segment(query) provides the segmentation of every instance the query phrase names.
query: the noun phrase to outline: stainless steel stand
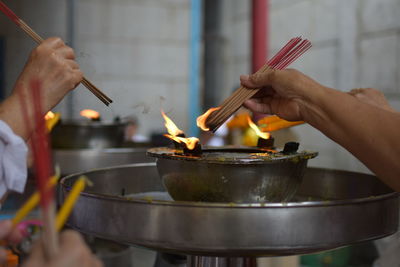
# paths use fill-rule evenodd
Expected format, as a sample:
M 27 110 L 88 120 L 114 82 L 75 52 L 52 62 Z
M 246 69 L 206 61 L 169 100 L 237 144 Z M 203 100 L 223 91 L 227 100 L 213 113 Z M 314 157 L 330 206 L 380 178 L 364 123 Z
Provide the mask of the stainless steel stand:
M 121 243 L 141 246 L 171 254 L 188 255 L 207 255 L 212 257 L 189 256 L 188 267 L 257 267 L 255 258 L 269 256 L 282 256 L 313 253 L 359 242 L 381 238 L 397 231 L 399 224 L 399 194 L 389 189 L 374 176 L 365 174 L 343 171 L 307 168 L 302 185 L 294 199 L 287 203 L 245 204 L 190 202 L 181 202 L 168 199 L 158 175 L 156 164 L 148 163 L 94 170 L 85 173 L 94 183 L 94 187 L 87 187 L 80 197 L 68 221 L 69 226 L 82 232 L 96 237 Z M 82 174 L 77 174 L 62 179 L 60 199 L 62 203 L 73 183 Z
M 227 257 L 215 257 L 195 256 L 188 256 L 188 258 L 187 267 L 257 267 L 257 262 L 256 258 L 250 257 L 233 258 Z

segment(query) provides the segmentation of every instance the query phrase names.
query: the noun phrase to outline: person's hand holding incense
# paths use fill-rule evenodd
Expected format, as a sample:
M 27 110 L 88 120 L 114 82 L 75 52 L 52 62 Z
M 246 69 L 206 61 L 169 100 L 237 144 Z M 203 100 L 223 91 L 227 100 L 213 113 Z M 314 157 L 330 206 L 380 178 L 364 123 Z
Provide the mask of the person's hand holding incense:
M 23 237 L 20 231 L 12 226 L 12 224 L 11 220 L 1 220 L 0 223 L 0 239 L 3 242 L 10 244 L 17 244 L 21 241 Z M 4 262 L 7 258 L 7 253 L 5 249 L 1 248 L 0 249 L 0 263 Z
M 74 51 L 69 47 L 59 38 L 49 38 L 33 50 L 23 70 L 16 83 L 11 96 L 4 101 L 0 107 L 0 119 L 6 122 L 12 128 L 14 132 L 25 140 L 29 137 L 31 129 L 27 129 L 26 124 L 23 120 L 22 109 L 25 109 L 30 118 L 32 115 L 32 97 L 30 85 L 31 81 L 37 81 L 41 89 L 42 108 L 44 113 L 48 111 L 61 101 L 64 96 L 81 82 L 83 76 L 78 64 L 76 63 Z M 26 102 L 21 104 L 21 99 Z
M 316 82 L 307 76 L 296 70 L 271 70 L 257 75 L 241 76 L 241 84 L 248 88 L 264 88 L 252 99 L 245 102 L 245 106 L 253 111 L 269 114 L 275 114 L 286 120 L 302 120 L 308 123 L 345 148 L 361 161 L 383 181 L 394 189 L 400 191 L 400 165 L 397 161 L 400 157 L 400 113 L 388 107 L 387 101 L 382 101 L 382 96 L 371 90 L 363 91 L 362 96 L 358 93 L 347 93 L 324 86 Z
M 54 258 L 49 261 L 46 260 L 45 256 L 41 242 L 37 242 L 34 246 L 31 254 L 22 266 L 25 267 L 92 267 L 99 267 L 103 266 L 97 257 L 91 253 L 90 249 L 87 247 L 82 238 L 77 232 L 68 230 L 61 233 L 60 238 L 60 245 L 59 254 Z
M 260 88 L 265 88 L 259 91 L 252 99 L 248 100 L 244 103 L 244 106 L 255 112 L 266 114 L 275 114 L 284 119 L 291 121 L 295 121 L 304 120 L 304 111 L 306 111 L 308 106 L 312 104 L 307 97 L 309 96 L 308 92 L 318 93 L 323 91 L 324 87 L 305 75 L 296 70 L 290 69 L 285 70 L 269 70 L 259 74 L 247 75 L 241 75 L 241 84 L 246 87 L 255 89 Z

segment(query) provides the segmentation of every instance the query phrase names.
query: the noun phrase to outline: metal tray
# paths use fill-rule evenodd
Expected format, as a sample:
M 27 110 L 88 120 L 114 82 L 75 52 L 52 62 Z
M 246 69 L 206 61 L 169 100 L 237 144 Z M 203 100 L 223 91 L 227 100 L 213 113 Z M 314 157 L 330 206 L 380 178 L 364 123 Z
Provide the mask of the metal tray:
M 352 172 L 322 169 L 308 168 L 301 187 L 293 202 L 285 203 L 245 204 L 221 203 L 183 202 L 168 200 L 154 163 L 128 165 L 87 172 L 85 174 L 94 182 L 94 186 L 82 193 L 68 222 L 69 226 L 90 235 L 123 243 L 139 245 L 161 251 L 183 254 L 215 256 L 272 256 L 311 253 L 334 248 L 358 242 L 380 238 L 396 232 L 398 227 L 399 206 L 398 195 L 378 180 L 375 176 Z M 60 199 L 61 203 L 78 175 L 73 175 L 62 179 Z M 127 194 L 136 196 L 128 198 Z

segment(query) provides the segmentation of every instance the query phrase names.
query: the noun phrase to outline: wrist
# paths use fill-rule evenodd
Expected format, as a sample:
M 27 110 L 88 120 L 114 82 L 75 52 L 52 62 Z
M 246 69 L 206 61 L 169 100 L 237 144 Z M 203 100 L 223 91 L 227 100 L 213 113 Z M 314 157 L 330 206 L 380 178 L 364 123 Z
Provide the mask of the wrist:
M 316 86 L 314 87 L 308 88 L 308 92 L 305 93 L 303 98 L 299 101 L 299 111 L 303 120 L 310 124 L 314 126 L 319 123 L 329 118 L 328 117 L 324 109 L 325 104 L 332 96 L 336 91 L 330 88 L 323 86 Z
M 27 127 L 33 127 L 29 124 L 32 122 L 29 112 L 28 113 L 29 108 L 27 107 L 23 107 L 19 98 L 18 95 L 13 94 L 5 100 L 0 105 L 0 120 L 4 121 L 13 131 L 17 135 L 18 135 L 26 141 L 30 135 L 31 129 Z M 28 118 L 25 117 L 24 111 L 27 113 Z M 28 121 L 25 121 L 26 118 Z

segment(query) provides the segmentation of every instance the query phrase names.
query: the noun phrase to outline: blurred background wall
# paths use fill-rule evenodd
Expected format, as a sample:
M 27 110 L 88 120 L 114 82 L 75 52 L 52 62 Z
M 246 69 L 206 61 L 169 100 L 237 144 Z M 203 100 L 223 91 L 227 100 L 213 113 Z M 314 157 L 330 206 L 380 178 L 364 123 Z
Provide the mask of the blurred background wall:
M 290 67 L 296 68 L 323 84 L 346 92 L 353 88 L 366 87 L 372 87 L 382 90 L 391 103 L 398 111 L 400 108 L 400 1 L 396 0 L 270 0 L 269 36 L 267 36 L 270 48 L 268 52 L 270 57 L 292 37 L 301 36 L 312 41 L 313 48 Z M 224 63 L 220 73 L 224 97 L 228 96 L 232 89 L 238 85 L 239 75 L 249 73 L 251 56 L 250 46 L 251 8 L 251 1 L 231 0 L 221 0 L 221 14 L 222 26 L 220 30 L 223 46 L 221 59 Z M 297 137 L 303 148 L 316 150 L 320 152 L 318 157 L 309 162 L 309 165 L 368 172 L 364 166 L 348 152 L 310 126 L 304 125 L 296 127 L 291 130 Z
M 106 0 L 15 0 L 6 2 L 25 21 L 43 37 L 59 36 L 75 48 L 77 58 L 85 75 L 115 101 L 111 108 L 106 107 L 81 86 L 55 109 L 61 111 L 64 117 L 78 118 L 80 109 L 89 108 L 99 111 L 105 120 L 111 120 L 116 116 L 124 117 L 134 115 L 139 119 L 141 133 L 147 134 L 153 131 L 164 131 L 160 111 L 160 107 L 167 111 L 183 129 L 187 128 L 189 119 L 187 115 L 188 103 L 189 27 L 189 11 L 190 1 L 182 0 L 118 0 L 114 1 Z M 6 36 L 6 90 L 8 94 L 31 50 L 36 44 L 17 28 L 2 15 L 0 19 L 0 36 Z
M 43 37 L 60 36 L 75 48 L 78 60 L 85 74 L 115 101 L 112 107 L 108 109 L 81 86 L 57 108 L 66 118 L 77 118 L 81 109 L 90 108 L 100 111 L 104 119 L 134 115 L 138 118 L 142 135 L 164 130 L 159 112 L 162 107 L 181 128 L 187 131 L 194 118 L 189 115 L 189 106 L 199 100 L 189 100 L 190 34 L 190 1 L 186 0 L 35 0 L 10 0 L 6 2 Z M 293 66 L 324 84 L 345 91 L 358 87 L 374 87 L 382 90 L 396 108 L 400 108 L 399 94 L 400 80 L 400 2 L 396 0 L 270 0 L 270 12 L 268 40 L 270 57 L 291 37 L 302 36 L 311 40 L 314 46 L 308 53 L 298 60 Z M 239 74 L 250 73 L 251 59 L 251 1 L 237 0 L 203 0 L 202 69 L 200 73 L 201 89 L 200 103 L 203 110 L 218 104 L 239 85 Z M 367 171 L 365 167 L 344 150 L 308 125 L 294 127 L 291 132 L 301 143 L 303 148 L 320 151 L 319 157 L 311 161 L 309 165 L 361 171 Z M 0 38 L 5 42 L 4 56 L 0 58 L 4 67 L 4 94 L 8 94 L 30 51 L 36 45 L 3 16 L 0 16 Z

